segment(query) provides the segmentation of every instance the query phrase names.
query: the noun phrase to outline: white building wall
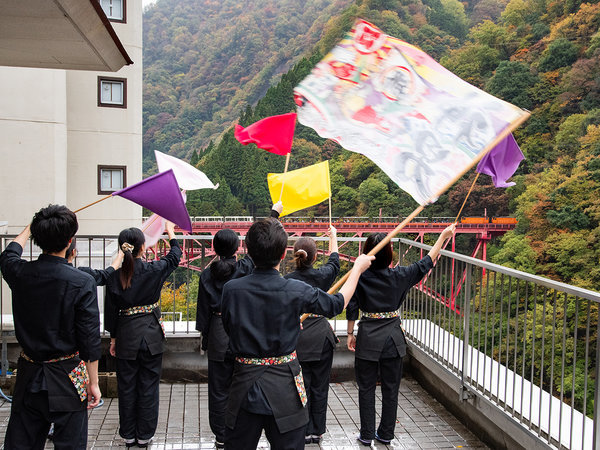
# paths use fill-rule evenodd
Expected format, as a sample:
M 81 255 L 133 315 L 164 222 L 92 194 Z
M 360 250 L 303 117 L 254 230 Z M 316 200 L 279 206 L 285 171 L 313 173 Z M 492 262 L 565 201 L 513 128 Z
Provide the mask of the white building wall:
M 98 193 L 98 165 L 126 166 L 126 182 L 128 186 L 141 180 L 142 170 L 142 0 L 126 0 L 126 23 L 111 22 L 134 65 L 123 67 L 118 73 L 0 67 L 0 222 L 7 221 L 6 233 L 18 233 L 29 222 L 36 211 L 51 203 L 65 204 L 74 210 L 102 198 Z M 141 225 L 141 207 L 116 196 L 78 213 L 80 226 L 78 234 L 117 234 L 122 228 Z M 98 76 L 127 78 L 127 108 L 98 107 Z
M 66 79 L 66 72 L 58 70 L 0 67 L 0 180 L 0 221 L 8 221 L 7 233 L 17 233 L 29 223 L 35 211 L 51 203 L 59 203 L 64 204 L 67 200 L 67 180 Z
M 75 209 L 100 199 L 105 195 L 98 194 L 98 165 L 126 166 L 126 184 L 131 185 L 142 179 L 142 9 L 141 0 L 127 0 L 126 23 L 111 23 L 134 64 L 122 68 L 118 73 L 98 72 L 67 71 L 67 104 L 68 168 L 69 173 L 68 188 L 68 205 Z M 123 228 L 141 225 L 141 207 L 119 197 L 113 197 L 78 213 L 80 228 L 79 234 L 118 234 Z M 126 100 L 127 108 L 98 106 L 98 76 L 127 79 Z

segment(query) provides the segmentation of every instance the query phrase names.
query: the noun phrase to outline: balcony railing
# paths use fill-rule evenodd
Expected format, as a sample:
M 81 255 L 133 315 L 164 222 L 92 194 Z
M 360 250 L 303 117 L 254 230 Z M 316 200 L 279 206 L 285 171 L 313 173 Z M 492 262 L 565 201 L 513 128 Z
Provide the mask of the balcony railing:
M 600 449 L 599 414 L 600 398 L 598 364 L 599 343 L 598 318 L 600 294 L 452 252 L 442 251 L 434 269 L 408 295 L 402 309 L 403 326 L 409 343 L 429 355 L 439 368 L 457 379 L 462 387 L 462 399 L 478 397 L 495 406 L 543 444 L 562 449 Z M 199 272 L 212 261 L 211 236 L 183 236 L 184 261 L 164 285 L 160 301 L 168 335 L 195 335 L 196 296 Z M 103 268 L 109 265 L 118 245 L 115 236 L 85 236 L 77 238 L 78 256 L 74 265 Z M 393 239 L 394 249 L 400 264 L 410 264 L 429 252 L 430 246 L 404 239 Z M 0 292 L 1 332 L 12 330 L 10 291 L 3 280 Z M 356 255 L 364 238 L 340 238 L 341 253 Z M 327 238 L 316 238 L 319 252 L 317 266 L 326 261 Z M 346 333 L 344 314 L 330 322 L 339 335 Z M 35 259 L 40 251 L 30 242 L 24 252 L 24 259 Z M 146 258 L 151 259 L 161 256 L 166 243 L 161 242 L 157 252 L 147 251 Z M 282 272 L 292 270 L 289 254 L 282 266 Z M 99 304 L 102 316 L 104 292 L 99 288 Z M 1 249 L 5 248 L 12 236 L 1 237 Z M 342 261 L 342 273 L 350 267 L 349 257 Z

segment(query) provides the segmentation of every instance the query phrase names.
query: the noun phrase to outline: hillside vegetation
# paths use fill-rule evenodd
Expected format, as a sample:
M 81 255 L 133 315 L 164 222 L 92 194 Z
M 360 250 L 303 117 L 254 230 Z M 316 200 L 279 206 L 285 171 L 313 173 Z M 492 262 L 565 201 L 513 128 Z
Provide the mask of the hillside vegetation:
M 294 111 L 292 89 L 350 27 L 357 16 L 371 21 L 389 34 L 402 38 L 424 49 L 464 79 L 497 96 L 532 111 L 532 117 L 515 135 L 526 157 L 514 179 L 518 185 L 508 189 L 494 189 L 487 176 L 482 176 L 468 202 L 465 214 L 474 215 L 516 215 L 519 220 L 518 230 L 508 234 L 490 253 L 494 261 L 596 290 L 600 285 L 600 227 L 600 200 L 598 194 L 600 178 L 600 73 L 600 4 L 575 1 L 523 0 L 484 0 L 461 3 L 456 0 L 371 0 L 354 2 L 343 13 L 328 20 L 325 35 L 311 53 L 280 79 L 253 108 L 247 107 L 239 121 L 244 126 L 266 116 Z M 384 216 L 409 214 L 416 204 L 366 158 L 343 150 L 335 143 L 321 139 L 311 130 L 298 124 L 291 160 L 291 170 L 326 159 L 331 159 L 333 202 L 333 215 L 379 215 L 380 207 Z M 265 174 L 283 170 L 284 159 L 250 146 L 244 147 L 237 143 L 230 128 L 219 142 L 192 156 L 194 162 L 223 188 L 213 192 L 200 192 L 192 195 L 190 206 L 195 214 L 238 214 L 242 212 L 265 215 L 270 204 Z M 425 212 L 430 216 L 453 216 L 460 206 L 473 179 L 470 173 Z M 320 205 L 302 213 L 327 215 L 326 205 Z
M 153 166 L 153 150 L 167 152 L 180 157 L 187 157 L 193 149 L 205 146 L 229 127 L 247 104 L 253 104 L 262 97 L 269 86 L 320 39 L 324 25 L 328 18 L 349 4 L 350 0 L 209 0 L 161 0 L 144 12 L 144 139 L 144 171 Z
M 518 185 L 507 189 L 495 189 L 486 175 L 481 177 L 465 208 L 464 215 L 516 215 L 519 227 L 488 247 L 488 258 L 494 262 L 590 289 L 600 290 L 600 67 L 600 5 L 597 1 L 555 0 L 357 0 L 327 21 L 323 38 L 256 103 L 247 98 L 248 105 L 238 120 L 244 126 L 265 117 L 294 111 L 292 89 L 335 44 L 360 16 L 387 32 L 422 48 L 459 76 L 482 89 L 532 112 L 531 118 L 514 134 L 526 157 L 513 179 Z M 595 349 L 588 345 L 584 330 L 590 326 L 589 342 L 596 342 L 599 305 L 587 306 L 570 295 L 541 311 L 541 299 L 523 303 L 523 291 L 499 299 L 507 313 L 489 312 L 485 303 L 477 306 L 487 314 L 492 331 L 483 332 L 495 336 L 501 329 L 497 343 L 515 358 L 504 362 L 536 369 L 525 377 L 545 381 L 544 386 L 581 410 L 585 401 L 588 412 L 593 410 L 593 383 L 585 384 L 595 366 Z M 189 194 L 188 205 L 192 215 L 266 215 L 271 204 L 266 183 L 267 172 L 282 172 L 285 159 L 250 146 L 242 147 L 234 138 L 230 127 L 216 143 L 194 148 L 189 142 L 201 143 L 196 126 L 181 140 L 171 137 L 175 150 L 193 149 L 190 160 L 222 187 L 215 191 L 197 191 Z M 406 215 L 418 205 L 365 157 L 341 149 L 336 143 L 319 138 L 314 131 L 298 124 L 292 154 L 290 170 L 330 159 L 334 216 L 385 216 Z M 564 368 L 559 366 L 561 359 L 535 351 L 535 360 L 507 337 L 509 328 L 550 333 L 552 325 L 557 319 L 565 322 L 563 343 L 552 350 L 565 356 Z M 429 216 L 453 216 L 458 210 L 475 175 L 470 173 L 424 212 Z M 548 372 L 564 370 L 567 381 L 573 377 L 574 391 L 567 382 L 562 393 L 556 377 L 550 384 Z M 326 203 L 298 213 L 310 215 L 327 215 Z M 172 116 L 185 113 L 174 101 Z M 590 365 L 583 364 L 586 350 Z M 205 114 L 204 108 L 194 114 Z

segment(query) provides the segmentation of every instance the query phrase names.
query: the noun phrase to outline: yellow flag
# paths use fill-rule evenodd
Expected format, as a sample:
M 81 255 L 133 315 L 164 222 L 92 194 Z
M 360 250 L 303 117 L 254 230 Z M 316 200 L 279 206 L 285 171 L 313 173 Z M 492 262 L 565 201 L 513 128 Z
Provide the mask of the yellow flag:
M 278 201 L 280 196 L 282 183 L 284 184 L 282 199 L 283 208 L 281 216 L 315 205 L 325 200 L 331 196 L 329 169 L 328 160 L 320 163 L 285 173 L 268 173 L 268 184 L 271 197 L 274 204 Z

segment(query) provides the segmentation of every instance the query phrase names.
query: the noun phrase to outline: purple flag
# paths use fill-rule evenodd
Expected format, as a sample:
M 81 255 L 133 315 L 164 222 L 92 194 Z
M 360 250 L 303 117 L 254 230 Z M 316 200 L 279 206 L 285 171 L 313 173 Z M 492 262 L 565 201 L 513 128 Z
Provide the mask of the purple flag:
M 476 171 L 480 173 L 486 174 L 491 176 L 495 187 L 507 187 L 515 185 L 515 182 L 506 182 L 516 171 L 520 163 L 525 158 L 512 134 L 509 134 L 480 160 L 477 166 Z
M 191 221 L 174 174 L 172 168 L 170 170 L 156 174 L 135 184 L 113 193 L 112 196 L 117 195 L 127 199 L 178 225 L 182 229 L 192 233 L 192 228 Z

